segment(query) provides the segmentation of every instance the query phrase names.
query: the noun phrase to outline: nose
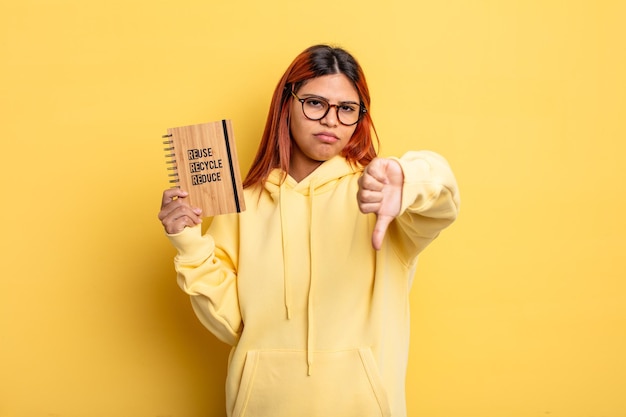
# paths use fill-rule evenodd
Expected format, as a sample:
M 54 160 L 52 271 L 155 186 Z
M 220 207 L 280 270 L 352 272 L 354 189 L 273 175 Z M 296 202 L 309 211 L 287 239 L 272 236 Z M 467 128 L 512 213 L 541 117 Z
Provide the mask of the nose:
M 339 122 L 338 117 L 338 106 L 335 104 L 331 105 L 330 104 L 326 114 L 320 121 L 325 125 L 329 126 L 330 127 L 334 127 L 338 126 Z

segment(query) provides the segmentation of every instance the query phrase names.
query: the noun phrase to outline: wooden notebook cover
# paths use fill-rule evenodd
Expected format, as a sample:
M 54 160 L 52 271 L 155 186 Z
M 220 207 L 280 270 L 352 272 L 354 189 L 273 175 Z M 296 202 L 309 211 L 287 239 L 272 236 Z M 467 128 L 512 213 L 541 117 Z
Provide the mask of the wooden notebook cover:
M 235 212 L 245 211 L 242 182 L 239 168 L 231 120 L 224 120 L 214 122 L 171 128 L 167 129 L 168 135 L 163 137 L 168 139 L 170 153 L 173 173 L 173 183 L 189 193 L 189 201 L 192 207 L 199 207 L 203 209 L 202 216 L 206 217 Z

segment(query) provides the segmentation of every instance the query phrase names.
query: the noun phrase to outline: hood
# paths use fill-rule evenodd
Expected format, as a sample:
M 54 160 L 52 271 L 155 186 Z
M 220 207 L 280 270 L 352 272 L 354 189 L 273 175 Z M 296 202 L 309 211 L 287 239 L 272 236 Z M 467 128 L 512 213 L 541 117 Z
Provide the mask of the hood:
M 299 182 L 288 175 L 285 176 L 283 171 L 279 169 L 274 169 L 265 183 L 265 188 L 270 194 L 275 201 L 278 197 L 281 187 L 286 186 L 304 195 L 316 194 L 324 191 L 332 186 L 343 177 L 362 171 L 363 168 L 358 165 L 352 165 L 344 158 L 340 156 L 336 156 L 322 164 L 308 176 Z

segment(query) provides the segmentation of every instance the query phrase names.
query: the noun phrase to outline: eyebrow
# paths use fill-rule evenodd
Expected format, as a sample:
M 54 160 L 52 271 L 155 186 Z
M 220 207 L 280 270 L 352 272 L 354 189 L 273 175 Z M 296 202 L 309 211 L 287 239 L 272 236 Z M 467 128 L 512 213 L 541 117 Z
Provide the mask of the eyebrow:
M 308 93 L 302 93 L 301 97 L 304 98 L 318 98 L 330 103 L 330 100 L 322 96 L 316 94 Z M 355 101 L 347 100 L 343 101 L 339 101 L 339 104 L 353 104 L 360 105 L 360 103 Z

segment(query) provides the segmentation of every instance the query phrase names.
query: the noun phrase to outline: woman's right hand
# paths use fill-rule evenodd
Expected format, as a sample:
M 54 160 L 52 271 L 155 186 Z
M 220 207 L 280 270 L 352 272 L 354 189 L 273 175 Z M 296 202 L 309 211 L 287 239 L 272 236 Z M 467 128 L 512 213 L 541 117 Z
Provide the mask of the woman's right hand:
M 163 192 L 161 207 L 158 217 L 165 229 L 166 233 L 171 234 L 176 234 L 182 232 L 185 227 L 193 227 L 203 222 L 201 216 L 202 210 L 199 208 L 192 208 L 186 199 L 188 193 L 178 188 L 170 188 Z

